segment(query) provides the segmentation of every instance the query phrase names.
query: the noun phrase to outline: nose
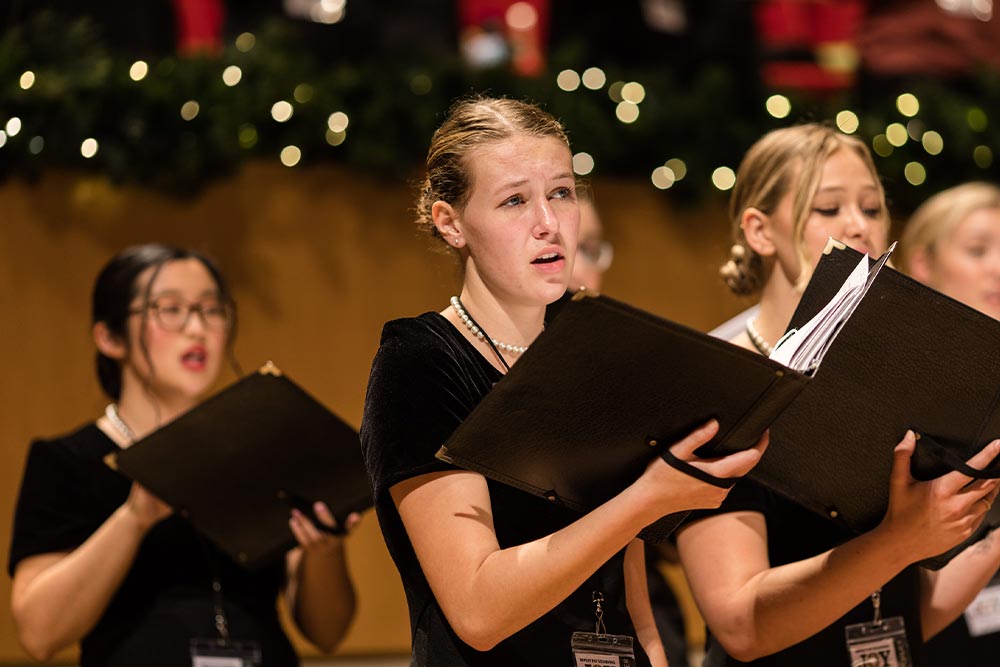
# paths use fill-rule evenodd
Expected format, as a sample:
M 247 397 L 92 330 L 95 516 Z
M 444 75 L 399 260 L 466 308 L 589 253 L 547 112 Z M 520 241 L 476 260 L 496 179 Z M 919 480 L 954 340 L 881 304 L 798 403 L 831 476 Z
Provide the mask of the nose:
M 847 223 L 845 229 L 845 233 L 849 239 L 853 239 L 866 240 L 870 234 L 871 228 L 871 221 L 859 206 L 849 206 L 847 213 Z
M 190 332 L 196 334 L 202 334 L 206 331 L 208 327 L 205 313 L 200 306 L 191 306 L 188 310 L 186 321 L 182 329 L 185 332 Z
M 560 222 L 550 202 L 547 198 L 542 198 L 538 206 L 537 217 L 535 227 L 535 235 L 540 238 L 544 238 L 554 236 L 559 230 Z

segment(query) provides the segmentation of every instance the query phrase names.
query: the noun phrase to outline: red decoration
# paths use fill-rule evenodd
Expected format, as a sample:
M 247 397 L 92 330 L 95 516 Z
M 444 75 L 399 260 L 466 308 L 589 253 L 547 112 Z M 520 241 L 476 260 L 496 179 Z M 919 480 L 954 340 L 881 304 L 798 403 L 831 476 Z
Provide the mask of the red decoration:
M 176 23 L 177 50 L 180 55 L 208 54 L 215 55 L 221 53 L 223 47 L 222 34 L 225 12 L 222 0 L 173 0 Z
M 459 0 L 458 9 L 462 42 L 464 44 L 486 33 L 501 31 L 505 38 L 510 54 L 510 62 L 515 72 L 524 76 L 539 76 L 545 69 L 545 44 L 547 39 L 550 16 L 550 0 Z
M 858 61 L 856 38 L 866 7 L 864 0 L 759 0 L 755 6 L 754 15 L 761 44 L 765 53 L 765 63 L 762 68 L 762 76 L 766 84 L 774 88 L 792 88 L 826 92 L 852 86 Z

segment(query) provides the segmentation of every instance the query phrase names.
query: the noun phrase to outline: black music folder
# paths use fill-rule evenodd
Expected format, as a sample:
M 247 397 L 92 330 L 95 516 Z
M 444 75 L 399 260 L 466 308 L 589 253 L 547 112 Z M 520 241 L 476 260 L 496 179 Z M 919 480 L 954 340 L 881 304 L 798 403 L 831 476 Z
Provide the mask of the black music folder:
M 749 476 L 854 533 L 863 533 L 878 524 L 887 508 L 893 449 L 908 428 L 921 435 L 911 468 L 915 478 L 927 480 L 948 472 L 1000 435 L 1000 322 L 886 266 L 872 275 L 856 308 L 836 328 L 836 335 L 804 390 L 772 425 L 770 450 Z M 788 328 L 800 329 L 826 306 L 865 256 L 832 240 L 819 262 Z M 924 563 L 937 568 L 955 553 Z M 1000 467 L 995 460 L 986 475 L 1000 477 Z M 773 356 L 780 354 L 780 342 Z
M 719 434 L 701 450 L 706 456 L 753 447 L 766 428 L 808 383 L 808 378 L 757 354 L 604 296 L 582 292 L 566 303 L 509 373 L 495 386 L 438 452 L 439 458 L 585 513 L 618 493 L 639 477 L 650 461 L 711 417 L 719 420 Z M 662 542 L 684 517 L 685 513 L 665 517 L 642 532 L 643 539 Z
M 235 561 L 249 569 L 262 568 L 296 544 L 287 523 L 293 506 L 301 510 L 322 528 L 310 509 L 314 501 L 325 501 L 341 526 L 350 512 L 364 510 L 373 504 L 356 432 L 269 363 L 119 453 L 110 454 L 108 463 L 144 486 L 174 508 Z

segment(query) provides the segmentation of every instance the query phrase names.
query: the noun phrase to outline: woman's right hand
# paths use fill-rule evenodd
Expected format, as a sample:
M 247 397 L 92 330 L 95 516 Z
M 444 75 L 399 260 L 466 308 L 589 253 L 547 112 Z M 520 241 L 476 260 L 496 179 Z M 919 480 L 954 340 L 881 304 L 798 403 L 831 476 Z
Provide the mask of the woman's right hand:
M 932 480 L 922 482 L 913 478 L 910 471 L 910 461 L 916 446 L 916 438 L 912 431 L 908 431 L 895 450 L 890 482 L 889 506 L 879 529 L 886 532 L 911 554 L 913 562 L 944 553 L 970 536 L 981 522 L 1000 491 L 1000 480 L 975 480 L 957 471 L 953 471 Z M 1000 440 L 994 440 L 966 462 L 973 468 L 984 469 L 1000 452 Z
M 143 531 L 147 531 L 159 522 L 167 517 L 173 512 L 172 508 L 137 482 L 133 482 L 130 492 L 124 506 L 137 520 Z
M 655 457 L 635 485 L 642 490 L 651 510 L 655 512 L 654 519 L 675 512 L 694 509 L 707 509 L 719 507 L 730 490 L 709 484 L 670 466 L 661 457 Z M 719 423 L 713 419 L 670 447 L 670 452 L 677 458 L 713 476 L 721 478 L 735 478 L 744 476 L 758 463 L 768 444 L 768 431 L 764 434 L 754 447 L 718 458 L 706 459 L 698 457 L 695 453 L 697 449 L 711 440 L 718 433 Z

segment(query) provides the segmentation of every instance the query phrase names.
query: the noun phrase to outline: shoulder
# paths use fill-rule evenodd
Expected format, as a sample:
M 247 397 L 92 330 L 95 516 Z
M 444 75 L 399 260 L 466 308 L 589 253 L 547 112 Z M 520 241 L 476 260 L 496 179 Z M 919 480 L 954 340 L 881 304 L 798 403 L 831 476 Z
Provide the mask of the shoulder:
M 457 331 L 440 313 L 428 312 L 416 317 L 404 318 L 389 321 L 383 327 L 380 342 L 379 354 L 398 354 L 405 355 L 419 353 L 449 352 L 454 349 Z
M 438 313 L 428 312 L 417 317 L 392 320 L 384 325 L 378 349 L 373 364 L 370 382 L 379 382 L 392 377 L 402 376 L 406 377 L 423 376 L 439 377 L 452 375 L 456 370 L 464 366 L 468 353 L 463 347 L 462 334 Z
M 99 460 L 107 453 L 116 448 L 113 442 L 97 427 L 95 423 L 91 422 L 69 433 L 49 438 L 39 438 L 31 442 L 29 453 L 29 463 L 34 460 L 45 462 L 57 462 L 88 461 Z

